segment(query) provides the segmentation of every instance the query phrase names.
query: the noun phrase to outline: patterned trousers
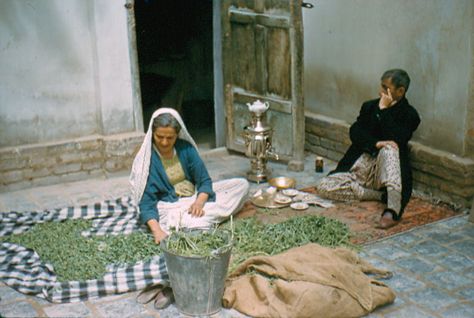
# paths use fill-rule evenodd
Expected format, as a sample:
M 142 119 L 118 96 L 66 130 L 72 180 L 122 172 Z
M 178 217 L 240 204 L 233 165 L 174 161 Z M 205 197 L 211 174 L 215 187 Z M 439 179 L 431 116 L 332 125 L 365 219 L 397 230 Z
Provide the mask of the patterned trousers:
M 371 157 L 368 153 L 363 153 L 354 164 L 349 172 L 345 172 L 335 173 L 324 178 L 320 182 L 317 186 L 318 193 L 323 197 L 334 200 L 347 201 L 382 200 L 382 196 L 385 188 L 387 192 L 387 208 L 399 213 L 401 208 L 401 178 L 399 154 L 398 150 L 391 146 L 386 146 L 381 149 L 376 157 Z

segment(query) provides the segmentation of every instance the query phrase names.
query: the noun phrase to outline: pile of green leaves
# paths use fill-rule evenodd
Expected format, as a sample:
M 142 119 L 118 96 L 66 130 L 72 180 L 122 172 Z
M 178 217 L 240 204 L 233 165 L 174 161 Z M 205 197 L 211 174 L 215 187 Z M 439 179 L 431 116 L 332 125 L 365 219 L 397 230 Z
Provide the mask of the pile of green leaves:
M 90 229 L 92 222 L 88 220 L 70 220 L 63 222 L 50 222 L 37 224 L 27 232 L 2 238 L 0 240 L 18 244 L 36 251 L 43 262 L 52 264 L 59 281 L 69 281 L 73 280 L 84 281 L 90 279 L 101 278 L 106 272 L 106 267 L 113 264 L 118 265 L 133 264 L 139 261 L 145 261 L 162 252 L 160 247 L 154 243 L 152 236 L 144 232 L 136 232 L 129 235 L 111 235 L 103 236 L 85 237 L 81 235 L 82 231 Z
M 259 255 L 275 255 L 291 248 L 301 246 L 310 243 L 317 243 L 323 246 L 334 247 L 340 246 L 353 247 L 349 241 L 350 232 L 347 226 L 343 223 L 337 220 L 331 219 L 321 216 L 297 216 L 289 219 L 281 223 L 271 224 L 262 224 L 254 218 L 242 219 L 235 223 L 234 232 L 234 247 L 232 253 L 232 259 L 229 271 L 233 270 L 241 263 L 252 256 Z
M 59 281 L 69 281 L 73 280 L 82 281 L 100 278 L 106 273 L 106 266 L 132 264 L 141 261 L 146 261 L 162 252 L 149 233 L 137 232 L 127 235 L 116 235 L 85 237 L 81 235 L 82 231 L 90 229 L 92 221 L 86 220 L 69 220 L 64 222 L 52 222 L 37 224 L 26 233 L 0 238 L 0 241 L 6 241 L 18 244 L 32 249 L 38 253 L 43 262 L 52 264 Z M 242 219 L 235 222 L 228 222 L 213 231 L 190 235 L 187 231 L 175 232 L 167 241 L 167 249 L 179 255 L 186 255 L 211 256 L 233 244 L 232 257 L 229 271 L 231 271 L 248 258 L 257 255 L 274 255 L 293 247 L 301 246 L 311 242 L 330 247 L 343 246 L 350 246 L 349 239 L 349 231 L 346 225 L 338 221 L 320 216 L 298 216 L 277 224 L 262 224 L 255 218 Z M 229 242 L 229 233 L 233 238 Z

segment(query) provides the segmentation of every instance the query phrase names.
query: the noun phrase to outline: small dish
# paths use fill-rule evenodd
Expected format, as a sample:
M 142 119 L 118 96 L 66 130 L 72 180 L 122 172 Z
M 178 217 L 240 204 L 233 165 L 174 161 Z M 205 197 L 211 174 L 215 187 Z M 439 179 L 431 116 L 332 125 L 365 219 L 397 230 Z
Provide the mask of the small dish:
M 293 200 L 290 197 L 282 195 L 277 195 L 276 197 L 275 195 L 274 202 L 275 202 L 279 204 L 287 204 L 291 202 Z
M 254 198 L 262 196 L 262 192 L 263 193 L 261 189 L 257 190 L 253 195 L 253 197 L 256 197 Z
M 295 210 L 304 210 L 308 208 L 310 206 L 306 203 L 302 202 L 295 202 L 290 205 L 291 208 Z
M 297 195 L 299 192 L 298 190 L 294 189 L 286 189 L 282 190 L 282 193 L 287 196 L 289 197 L 293 197 Z
M 267 194 L 272 196 L 276 194 L 277 190 L 277 188 L 273 186 L 269 186 L 271 187 L 268 187 L 265 191 Z

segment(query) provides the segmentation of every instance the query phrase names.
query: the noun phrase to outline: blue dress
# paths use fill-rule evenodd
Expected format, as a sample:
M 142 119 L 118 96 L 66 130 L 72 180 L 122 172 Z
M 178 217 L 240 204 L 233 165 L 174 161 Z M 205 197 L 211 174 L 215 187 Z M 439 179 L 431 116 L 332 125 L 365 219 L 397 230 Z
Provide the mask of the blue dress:
M 176 202 L 180 199 L 176 194 L 175 190 L 168 178 L 159 156 L 156 151 L 152 150 L 149 175 L 143 195 L 139 203 L 140 217 L 140 221 L 145 224 L 151 219 L 155 219 L 159 222 L 159 212 L 157 208 L 158 201 L 172 202 Z M 216 197 L 212 187 L 212 181 L 206 168 L 196 149 L 188 142 L 181 139 L 177 139 L 175 145 L 175 149 L 182 167 L 184 171 L 186 179 L 194 184 L 198 193 L 206 193 L 209 195 L 208 202 L 214 202 Z

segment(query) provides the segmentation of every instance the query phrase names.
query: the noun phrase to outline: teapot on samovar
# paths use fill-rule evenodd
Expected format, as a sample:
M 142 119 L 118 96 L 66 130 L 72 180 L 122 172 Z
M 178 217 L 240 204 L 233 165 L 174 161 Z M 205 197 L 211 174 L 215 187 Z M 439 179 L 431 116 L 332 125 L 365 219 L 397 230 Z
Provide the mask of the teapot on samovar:
M 268 102 L 261 103 L 260 99 L 251 104 L 247 102 L 247 105 L 251 114 L 251 124 L 244 128 L 243 136 L 245 141 L 245 155 L 251 159 L 251 170 L 247 172 L 247 178 L 251 181 L 258 182 L 266 181 L 270 172 L 266 165 L 269 158 L 278 160 L 279 156 L 273 152 L 272 143 L 272 138 L 273 128 L 267 125 L 263 121 L 265 112 L 268 110 L 269 106 Z

